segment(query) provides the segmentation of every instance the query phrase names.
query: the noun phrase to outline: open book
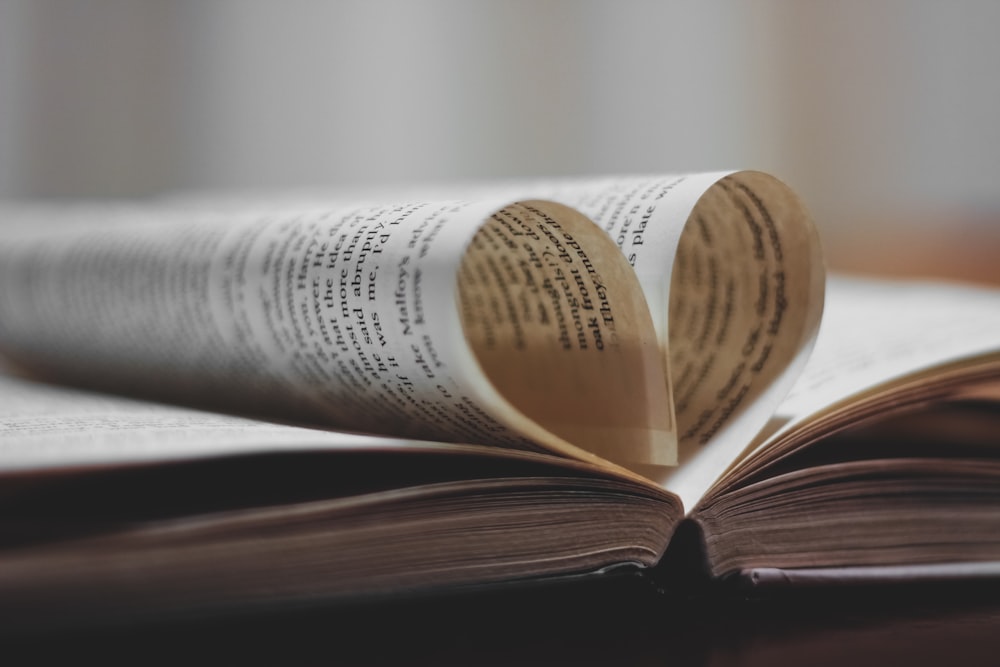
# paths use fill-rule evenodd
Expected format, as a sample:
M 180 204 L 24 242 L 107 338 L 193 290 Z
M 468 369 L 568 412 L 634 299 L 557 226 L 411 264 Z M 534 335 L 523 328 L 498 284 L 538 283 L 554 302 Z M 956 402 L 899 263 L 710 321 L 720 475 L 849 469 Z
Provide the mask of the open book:
M 773 584 L 847 577 L 994 575 L 1000 573 L 1000 293 L 967 287 L 826 279 L 816 232 L 802 204 L 781 182 L 758 171 L 463 188 L 452 192 L 371 194 L 255 204 L 176 199 L 144 204 L 7 206 L 0 231 L 0 468 L 0 614 L 6 623 L 33 624 L 344 601 L 402 592 L 444 591 L 629 568 L 653 572 L 680 525 L 693 527 L 707 573 Z

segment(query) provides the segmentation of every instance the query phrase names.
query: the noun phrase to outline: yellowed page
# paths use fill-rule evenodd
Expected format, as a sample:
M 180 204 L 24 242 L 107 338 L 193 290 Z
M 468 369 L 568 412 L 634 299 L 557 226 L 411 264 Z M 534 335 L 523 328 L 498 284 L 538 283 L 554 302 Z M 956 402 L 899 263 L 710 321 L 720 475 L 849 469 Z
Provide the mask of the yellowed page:
M 538 425 L 587 451 L 623 465 L 676 465 L 676 441 L 669 390 L 658 341 L 646 305 L 633 273 L 607 237 L 582 215 L 551 202 L 530 201 L 504 208 L 478 231 L 463 259 L 458 282 L 463 328 L 475 355 L 492 387 L 529 421 L 521 428 L 530 435 Z M 532 437 L 546 439 L 541 431 Z

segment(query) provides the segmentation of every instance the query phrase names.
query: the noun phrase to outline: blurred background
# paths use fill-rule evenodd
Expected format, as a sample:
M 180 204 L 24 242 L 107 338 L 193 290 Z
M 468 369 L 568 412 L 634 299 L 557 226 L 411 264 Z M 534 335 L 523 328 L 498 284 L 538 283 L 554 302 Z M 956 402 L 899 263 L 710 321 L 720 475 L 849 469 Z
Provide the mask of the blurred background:
M 822 227 L 833 268 L 1000 280 L 1000 1 L 617 0 L 604 2 L 576 0 L 209 0 L 0 0 L 0 198 L 140 196 L 180 190 L 261 190 L 584 174 L 758 168 L 779 175 L 801 193 Z

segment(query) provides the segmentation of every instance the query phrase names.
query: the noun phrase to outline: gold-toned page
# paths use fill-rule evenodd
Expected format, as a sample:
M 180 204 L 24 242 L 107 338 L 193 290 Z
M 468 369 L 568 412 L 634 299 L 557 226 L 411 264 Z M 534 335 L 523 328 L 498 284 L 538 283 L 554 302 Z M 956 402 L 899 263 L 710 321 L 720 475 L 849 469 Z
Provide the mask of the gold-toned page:
M 676 441 L 669 388 L 656 335 L 642 292 L 628 263 L 608 237 L 581 214 L 552 202 L 528 201 L 505 207 L 478 231 L 462 261 L 459 288 L 463 327 L 484 374 L 509 403 L 540 427 L 589 452 L 625 466 L 637 464 L 676 465 Z M 543 441 L 545 433 L 533 436 Z

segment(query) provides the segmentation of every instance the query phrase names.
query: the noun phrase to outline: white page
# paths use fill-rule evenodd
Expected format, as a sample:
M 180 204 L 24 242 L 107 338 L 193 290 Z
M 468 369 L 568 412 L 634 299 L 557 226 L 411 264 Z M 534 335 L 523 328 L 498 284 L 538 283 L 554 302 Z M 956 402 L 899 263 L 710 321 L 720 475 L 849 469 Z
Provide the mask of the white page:
M 771 461 L 803 444 L 802 437 L 818 438 L 838 428 L 852 426 L 861 414 L 872 416 L 872 410 L 913 408 L 916 401 L 966 397 L 996 400 L 1000 397 L 1000 290 L 955 283 L 886 280 L 832 275 L 828 281 L 826 312 L 816 346 L 802 376 L 776 412 L 770 431 L 759 436 L 744 464 L 723 480 L 720 489 L 734 488 L 745 476 L 753 474 Z M 921 383 L 931 383 L 946 364 L 950 368 L 947 388 L 920 392 Z M 909 383 L 909 397 L 896 396 L 887 404 L 875 403 L 879 396 L 892 391 L 902 383 Z M 977 380 L 970 384 L 968 377 L 978 369 Z
M 1000 351 L 1000 290 L 957 284 L 910 281 L 886 281 L 836 276 L 828 281 L 826 312 L 816 346 L 803 374 L 777 412 L 777 416 L 789 418 L 804 416 L 860 391 L 925 368 L 978 355 Z
M 49 385 L 0 373 L 0 474 L 53 469 L 160 462 L 240 454 L 314 450 L 395 450 L 419 447 L 446 449 L 447 445 L 324 431 L 276 424 Z

